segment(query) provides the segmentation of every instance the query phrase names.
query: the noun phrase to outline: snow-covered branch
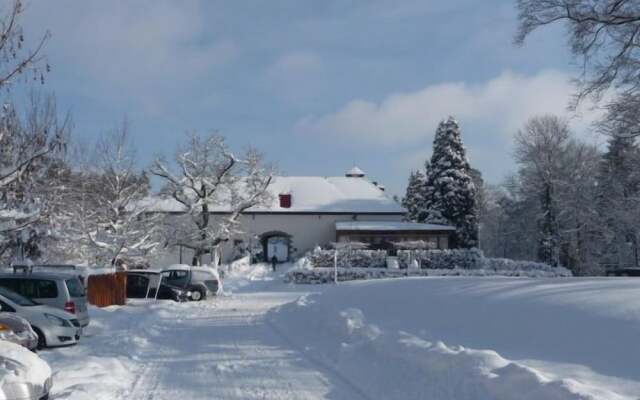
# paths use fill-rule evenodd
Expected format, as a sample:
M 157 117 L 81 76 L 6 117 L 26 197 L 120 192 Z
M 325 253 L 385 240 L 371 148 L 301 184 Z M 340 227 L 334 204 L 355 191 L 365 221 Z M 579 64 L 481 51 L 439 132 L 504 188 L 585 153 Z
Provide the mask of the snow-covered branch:
M 171 246 L 180 246 L 194 250 L 193 264 L 202 263 L 202 256 L 211 253 L 216 247 L 240 233 L 239 218 L 246 210 L 263 203 L 269 199 L 267 189 L 272 180 L 272 168 L 263 164 L 263 155 L 252 149 L 248 150 L 243 158 L 238 157 L 228 149 L 224 140 L 221 136 L 213 134 L 203 137 L 191 134 L 187 147 L 179 151 L 175 157 L 178 173 L 172 172 L 165 161 L 160 159 L 155 161 L 151 172 L 165 181 L 164 193 L 179 202 L 184 207 L 184 213 L 167 224 L 166 243 Z M 223 211 L 214 216 L 213 210 Z

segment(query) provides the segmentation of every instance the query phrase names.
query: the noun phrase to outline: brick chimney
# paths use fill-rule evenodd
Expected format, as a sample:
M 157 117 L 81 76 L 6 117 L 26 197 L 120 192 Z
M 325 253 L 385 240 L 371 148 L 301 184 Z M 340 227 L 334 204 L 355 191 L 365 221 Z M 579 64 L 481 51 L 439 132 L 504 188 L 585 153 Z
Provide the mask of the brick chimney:
M 279 199 L 280 207 L 283 208 L 291 208 L 292 202 L 292 195 L 290 194 L 279 194 Z

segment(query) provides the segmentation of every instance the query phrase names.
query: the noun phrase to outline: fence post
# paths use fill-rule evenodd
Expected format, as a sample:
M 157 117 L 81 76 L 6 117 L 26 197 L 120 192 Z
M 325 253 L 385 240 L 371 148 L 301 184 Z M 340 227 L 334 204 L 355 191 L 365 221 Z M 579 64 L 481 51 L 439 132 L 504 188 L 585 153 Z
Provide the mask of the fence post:
M 338 251 L 339 250 L 335 249 L 334 254 L 334 284 L 337 284 L 338 282 L 338 278 L 337 259 Z

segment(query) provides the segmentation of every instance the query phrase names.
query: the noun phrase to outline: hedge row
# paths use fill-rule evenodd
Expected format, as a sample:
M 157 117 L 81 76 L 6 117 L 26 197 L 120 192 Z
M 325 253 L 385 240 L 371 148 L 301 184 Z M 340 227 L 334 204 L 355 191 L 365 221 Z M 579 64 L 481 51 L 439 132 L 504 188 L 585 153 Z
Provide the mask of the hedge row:
M 423 269 L 452 269 L 456 268 L 463 269 L 477 269 L 482 267 L 483 253 L 477 249 L 449 249 L 445 250 L 398 250 L 398 260 L 401 268 L 407 268 L 412 265 L 413 261 L 416 261 L 418 266 Z
M 338 281 L 365 280 L 372 279 L 397 278 L 411 276 L 494 276 L 519 277 L 540 278 L 567 277 L 571 276 L 570 272 L 564 268 L 538 269 L 533 269 L 526 267 L 524 269 L 514 268 L 510 264 L 509 268 L 501 270 L 487 269 L 461 269 L 457 268 L 451 269 L 406 269 L 368 268 L 360 268 L 338 269 Z M 322 284 L 334 282 L 334 274 L 335 272 L 333 268 L 314 268 L 312 269 L 297 269 L 288 272 L 285 277 L 285 281 L 300 284 Z
M 337 263 L 339 268 L 385 268 L 387 253 L 385 250 L 338 250 L 338 254 Z M 316 268 L 334 268 L 334 260 L 335 250 L 326 250 L 316 249 L 308 253 L 306 257 L 311 265 Z
M 481 268 L 483 256 L 481 251 L 476 249 L 454 249 L 450 250 L 398 250 L 397 255 L 400 268 L 408 268 L 416 264 L 425 269 L 474 269 Z M 339 268 L 386 268 L 387 253 L 385 250 L 338 250 L 338 257 L 337 262 Z M 306 255 L 309 262 L 314 268 L 333 268 L 335 250 L 326 250 L 317 249 Z

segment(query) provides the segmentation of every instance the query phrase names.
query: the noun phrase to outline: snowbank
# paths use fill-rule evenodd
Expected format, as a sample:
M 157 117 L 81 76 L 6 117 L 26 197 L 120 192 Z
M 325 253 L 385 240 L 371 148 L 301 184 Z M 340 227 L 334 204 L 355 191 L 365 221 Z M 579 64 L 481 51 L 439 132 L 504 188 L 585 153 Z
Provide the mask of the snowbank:
M 157 304 L 148 304 L 143 307 L 135 306 L 112 306 L 104 308 L 90 307 L 89 311 L 92 318 L 91 324 L 86 328 L 84 335 L 77 346 L 42 351 L 40 355 L 49 363 L 54 371 L 52 397 L 60 400 L 70 398 L 81 400 L 111 399 L 120 398 L 119 393 L 125 393 L 130 391 L 143 367 L 139 361 L 141 354 L 150 349 L 148 337 L 153 334 L 153 323 L 163 311 L 164 301 Z
M 480 399 L 630 399 L 636 399 L 640 390 L 640 348 L 637 344 L 640 331 L 640 280 L 592 279 L 571 279 L 563 280 L 495 278 L 491 279 L 463 278 L 456 279 L 416 278 L 412 279 L 352 282 L 335 286 L 324 286 L 321 294 L 307 295 L 269 315 L 269 322 L 295 346 L 329 370 L 335 371 L 360 390 L 365 398 L 406 399 L 410 398 L 471 400 Z
M 242 288 L 244 288 L 257 281 L 269 281 L 273 280 L 272 271 L 271 266 L 265 263 L 251 264 L 248 256 L 221 267 L 224 272 L 224 276 L 225 294 L 229 294 Z

